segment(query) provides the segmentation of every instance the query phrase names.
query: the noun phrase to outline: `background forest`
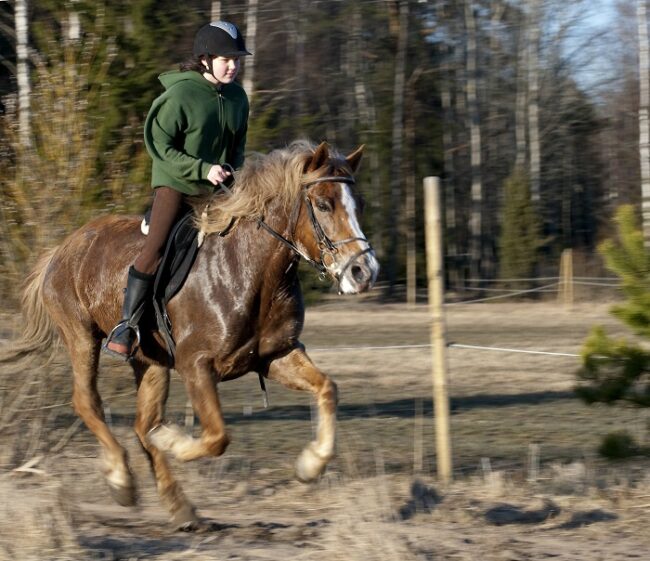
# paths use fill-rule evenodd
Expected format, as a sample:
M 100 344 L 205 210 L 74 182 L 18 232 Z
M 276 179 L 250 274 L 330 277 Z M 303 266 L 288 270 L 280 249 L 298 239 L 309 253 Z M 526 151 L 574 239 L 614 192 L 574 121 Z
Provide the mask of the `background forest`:
M 646 15 L 634 1 L 548 0 L 226 0 L 222 1 L 118 0 L 107 2 L 76 0 L 0 0 L 0 294 L 11 302 L 27 269 L 39 253 L 91 217 L 108 212 L 141 212 L 149 200 L 149 162 L 141 138 L 143 120 L 153 99 L 162 91 L 156 75 L 177 65 L 189 56 L 195 31 L 207 21 L 222 18 L 238 23 L 254 56 L 246 59 L 239 77 L 252 100 L 248 151 L 268 151 L 298 138 L 327 141 L 346 153 L 362 143 L 368 148 L 358 183 L 366 199 L 365 229 L 378 253 L 387 296 L 407 282 L 425 284 L 424 242 L 421 183 L 424 176 L 437 175 L 443 179 L 448 280 L 458 290 L 492 280 L 556 274 L 561 251 L 571 247 L 586 268 L 600 270 L 595 246 L 611 233 L 613 212 L 624 202 L 640 208 L 639 121 L 639 17 Z

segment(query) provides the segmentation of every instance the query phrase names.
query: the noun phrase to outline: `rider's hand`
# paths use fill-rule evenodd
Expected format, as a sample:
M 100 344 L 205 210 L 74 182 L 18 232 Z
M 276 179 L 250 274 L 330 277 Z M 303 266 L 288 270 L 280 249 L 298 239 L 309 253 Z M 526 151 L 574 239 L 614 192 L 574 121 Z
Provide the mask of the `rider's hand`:
M 231 172 L 219 165 L 213 165 L 210 169 L 207 178 L 213 185 L 217 185 L 218 183 L 222 182 L 227 178 L 231 176 Z

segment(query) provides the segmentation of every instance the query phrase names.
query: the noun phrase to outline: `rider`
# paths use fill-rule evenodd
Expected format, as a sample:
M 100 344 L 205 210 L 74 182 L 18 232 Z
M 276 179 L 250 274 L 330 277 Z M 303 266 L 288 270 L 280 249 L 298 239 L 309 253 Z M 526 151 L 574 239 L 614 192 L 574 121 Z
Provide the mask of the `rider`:
M 166 91 L 154 100 L 146 120 L 144 130 L 145 145 L 152 160 L 152 185 L 154 193 L 148 234 L 141 251 L 129 269 L 122 311 L 122 319 L 108 336 L 103 350 L 127 359 L 136 351 L 139 334 L 137 326 L 152 288 L 156 270 L 160 262 L 165 243 L 186 196 L 211 192 L 215 185 L 227 179 L 231 174 L 225 163 L 236 169 L 243 165 L 249 108 L 247 95 L 241 86 L 234 81 L 240 67 L 240 57 L 252 54 L 246 50 L 243 37 L 235 25 L 224 21 L 216 21 L 203 26 L 196 34 L 193 50 L 194 57 L 181 66 L 180 70 L 163 73 L 159 78 Z

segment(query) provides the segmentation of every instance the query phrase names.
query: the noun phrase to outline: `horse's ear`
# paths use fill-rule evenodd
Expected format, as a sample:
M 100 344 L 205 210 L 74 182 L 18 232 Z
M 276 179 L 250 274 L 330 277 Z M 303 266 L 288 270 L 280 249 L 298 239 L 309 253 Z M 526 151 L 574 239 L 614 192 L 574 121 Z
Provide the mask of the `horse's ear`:
M 353 152 L 346 157 L 346 160 L 351 169 L 353 173 L 356 173 L 360 163 L 365 145 L 361 145 Z
M 322 167 L 326 163 L 329 158 L 329 147 L 326 141 L 322 141 L 315 150 L 313 155 L 307 167 L 306 172 L 311 172 L 316 170 Z

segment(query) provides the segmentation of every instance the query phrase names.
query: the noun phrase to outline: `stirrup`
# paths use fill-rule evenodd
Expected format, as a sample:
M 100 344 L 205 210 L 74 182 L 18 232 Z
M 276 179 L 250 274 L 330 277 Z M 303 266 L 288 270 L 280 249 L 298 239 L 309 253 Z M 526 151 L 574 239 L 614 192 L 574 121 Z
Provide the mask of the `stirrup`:
M 139 327 L 131 325 L 128 320 L 124 319 L 115 326 L 108 335 L 101 347 L 101 351 L 115 358 L 121 359 L 126 362 L 131 360 L 139 348 L 141 341 L 141 337 Z M 117 329 L 125 325 L 127 329 L 131 329 L 136 334 L 136 339 L 131 347 L 131 351 L 128 355 L 120 353 L 109 348 L 108 347 Z

